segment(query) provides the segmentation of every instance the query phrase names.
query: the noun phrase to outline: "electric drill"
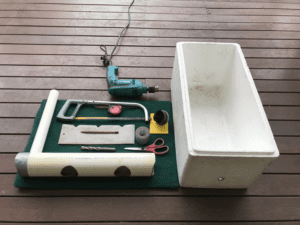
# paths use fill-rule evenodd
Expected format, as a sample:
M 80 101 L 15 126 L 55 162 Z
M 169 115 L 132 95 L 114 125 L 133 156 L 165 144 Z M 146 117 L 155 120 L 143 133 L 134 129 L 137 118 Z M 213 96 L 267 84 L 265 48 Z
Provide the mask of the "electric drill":
M 141 81 L 134 79 L 119 80 L 117 74 L 119 67 L 117 66 L 107 66 L 107 75 L 106 73 L 107 80 L 109 87 L 108 92 L 112 95 L 119 97 L 138 97 L 142 96 L 143 93 L 154 93 L 158 91 L 158 86 L 151 86 L 147 87 L 147 85 L 143 85 Z

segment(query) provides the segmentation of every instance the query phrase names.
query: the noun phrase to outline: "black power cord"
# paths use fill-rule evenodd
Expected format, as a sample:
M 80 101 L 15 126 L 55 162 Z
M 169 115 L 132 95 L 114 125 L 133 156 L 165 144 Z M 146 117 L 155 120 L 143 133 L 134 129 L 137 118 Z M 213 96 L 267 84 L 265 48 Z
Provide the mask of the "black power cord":
M 105 55 L 100 57 L 103 62 L 104 66 L 112 65 L 112 57 L 114 52 L 117 47 L 122 34 L 129 26 L 131 21 L 130 13 L 130 9 L 133 4 L 135 0 L 132 0 L 132 1 L 128 7 L 128 22 L 126 26 L 125 26 L 121 32 L 115 45 L 114 48 L 109 57 L 109 60 L 108 57 L 106 46 L 102 45 L 100 47 L 101 50 L 104 51 Z

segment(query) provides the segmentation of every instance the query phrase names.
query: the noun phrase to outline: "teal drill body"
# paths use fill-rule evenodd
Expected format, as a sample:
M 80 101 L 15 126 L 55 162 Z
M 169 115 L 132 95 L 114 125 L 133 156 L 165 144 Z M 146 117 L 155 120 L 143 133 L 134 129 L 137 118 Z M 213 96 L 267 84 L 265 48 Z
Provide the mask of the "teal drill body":
M 107 75 L 106 73 L 107 80 L 109 87 L 108 92 L 112 95 L 119 97 L 138 97 L 142 96 L 143 93 L 147 93 L 147 91 L 152 92 L 156 92 L 154 91 L 156 90 L 152 91 L 153 87 L 149 88 L 140 81 L 135 79 L 125 79 L 119 80 L 117 74 L 119 67 L 117 66 L 107 66 Z

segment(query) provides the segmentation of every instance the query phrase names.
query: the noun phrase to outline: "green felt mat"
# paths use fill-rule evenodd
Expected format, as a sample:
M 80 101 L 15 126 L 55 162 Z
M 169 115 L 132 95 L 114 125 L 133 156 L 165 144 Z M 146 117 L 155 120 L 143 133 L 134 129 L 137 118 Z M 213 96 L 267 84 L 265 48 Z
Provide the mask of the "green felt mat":
M 161 156 L 157 155 L 153 177 L 94 177 L 45 177 L 29 177 L 23 178 L 17 175 L 14 184 L 16 187 L 27 188 L 52 189 L 131 189 L 166 188 L 175 189 L 179 186 L 178 181 L 176 160 L 174 134 L 172 109 L 171 102 L 167 101 L 133 101 L 143 104 L 148 110 L 149 114 L 154 113 L 159 110 L 165 110 L 170 114 L 169 127 L 169 134 L 158 135 L 156 134 L 151 134 L 149 144 L 151 144 L 159 137 L 163 138 L 170 149 L 167 154 Z M 79 145 L 58 145 L 58 141 L 63 122 L 56 119 L 57 114 L 65 102 L 65 100 L 58 100 L 43 151 L 44 152 L 82 152 Z M 142 121 L 75 121 L 74 125 L 84 124 L 95 125 L 116 125 L 135 124 L 135 129 L 141 126 L 145 126 L 149 128 L 149 125 Z M 47 100 L 43 100 L 36 116 L 30 137 L 24 152 L 30 152 L 31 147 Z M 80 110 L 77 116 L 109 116 L 106 109 L 97 109 L 94 107 L 83 106 Z M 138 108 L 134 109 L 126 109 L 122 110 L 121 117 L 144 117 L 143 110 Z M 132 152 L 124 150 L 124 147 L 132 146 L 141 147 L 137 144 L 133 145 L 108 145 L 116 148 L 116 152 Z M 72 114 L 72 108 L 68 114 Z

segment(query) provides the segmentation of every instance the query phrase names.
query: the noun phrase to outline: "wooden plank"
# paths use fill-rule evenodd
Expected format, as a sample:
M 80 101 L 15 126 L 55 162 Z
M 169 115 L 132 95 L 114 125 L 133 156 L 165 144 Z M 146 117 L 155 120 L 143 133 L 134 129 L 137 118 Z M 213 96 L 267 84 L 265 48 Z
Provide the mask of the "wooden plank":
M 275 105 L 294 106 L 294 105 L 299 106 L 300 104 L 300 93 L 259 93 L 259 95 L 264 106 L 265 105 L 272 105 L 277 106 Z
M 0 152 L 22 152 L 24 149 L 28 140 L 29 136 L 30 135 L 0 135 L 0 141 L 1 143 L 0 148 Z M 300 153 L 300 147 L 299 149 L 300 143 L 300 138 L 298 137 L 275 137 L 276 142 L 279 149 L 280 153 Z
M 181 7 L 189 7 L 193 6 L 198 8 L 202 8 L 206 7 L 211 9 L 226 8 L 254 8 L 252 9 L 259 8 L 268 8 L 272 9 L 276 8 L 283 9 L 299 9 L 299 4 L 272 3 L 256 2 L 219 2 L 203 1 L 205 2 L 199 1 L 137 1 L 139 2 L 134 2 L 134 6 L 158 6 Z M 62 5 L 70 5 L 74 4 L 85 5 L 85 4 L 90 5 L 120 5 L 127 6 L 132 2 L 128 0 L 116 1 L 112 1 L 108 0 L 99 2 L 100 1 L 75 1 L 69 0 Z M 51 2 L 45 1 L 35 1 L 29 2 L 25 0 L 16 0 L 12 1 L 8 0 L 2 0 L 3 4 L 7 3 L 20 4 L 32 4 L 36 3 L 41 4 L 49 3 Z M 50 4 L 61 4 L 61 1 L 57 0 L 57 1 Z
M 284 107 L 270 106 L 265 106 L 264 109 L 266 113 L 269 120 L 300 120 L 300 107 Z
M 39 65 L 44 66 L 48 65 L 50 66 L 54 65 L 61 66 L 104 66 L 99 56 L 65 56 L 57 55 L 59 56 L 31 55 L 0 55 L 0 65 Z M 168 57 L 128 57 L 114 56 L 112 59 L 113 64 L 118 66 L 143 67 L 162 67 L 166 68 L 169 67 L 173 67 L 174 58 Z
M 107 90 L 107 85 L 106 78 L 54 78 L 56 79 L 43 77 L 44 78 L 38 78 L 34 77 L 30 78 L 20 77 L 15 78 L 7 77 L 0 77 L 0 88 L 11 89 L 48 89 L 71 90 Z M 256 87 L 259 92 L 300 92 L 300 81 L 291 81 L 255 80 Z M 170 79 L 148 79 L 144 80 L 139 78 L 142 82 L 149 86 L 159 86 L 159 91 L 170 91 Z
M 39 104 L 24 104 L 20 103 L 16 104 L 0 103 L 0 117 L 3 118 L 34 118 L 39 107 Z M 267 106 L 269 107 L 265 107 L 265 110 L 269 119 L 288 120 L 295 120 L 299 119 L 299 107 L 271 107 Z
M 99 46 L 78 46 L 44 45 L 18 45 L 16 48 L 16 45 L 0 45 L 0 54 L 21 54 L 56 55 L 104 55 L 103 51 L 99 49 Z M 175 47 L 131 47 L 123 46 L 117 49 L 119 50 L 114 55 L 125 56 L 165 56 L 174 57 L 175 53 Z M 245 57 L 266 58 L 300 58 L 300 52 L 296 49 L 252 49 L 242 48 Z M 114 46 L 107 46 L 108 53 L 112 52 Z M 274 69 L 271 74 L 273 77 L 273 72 L 277 72 Z M 295 74 L 292 76 L 295 80 L 296 78 Z M 284 70 L 285 71 L 288 73 L 288 71 Z
M 71 4 L 80 5 L 122 5 L 127 6 L 133 1 L 131 0 L 102 0 L 101 2 L 93 0 L 88 0 L 83 1 L 77 0 L 64 0 L 63 4 L 68 4 L 73 5 Z M 133 6 L 160 6 L 179 7 L 190 7 L 191 3 L 184 1 L 154 1 L 140 0 L 136 2 L 135 1 Z M 53 0 L 36 0 L 32 1 L 24 0 L 11 0 L 13 1 L 5 0 L 1 0 L 1 3 L 8 4 L 6 3 L 15 4 L 46 4 L 44 3 L 53 4 L 62 4 L 61 0 L 51 1 Z M 198 7 L 203 8 L 204 6 L 202 2 L 197 1 L 193 1 L 192 4 L 194 7 Z
M 5 26 L 21 26 L 37 26 L 48 27 L 46 26 L 55 27 L 90 27 L 94 28 L 107 27 L 112 28 L 110 27 L 122 28 L 126 25 L 126 21 L 110 20 L 77 20 L 71 19 L 73 20 L 67 19 L 62 20 L 56 19 L 36 19 L 28 18 L 18 19 L 4 18 L 0 18 L 0 25 Z M 148 28 L 152 29 L 156 28 L 160 29 L 164 28 L 165 29 L 185 29 L 183 30 L 192 29 L 208 29 L 210 28 L 209 24 L 205 22 L 201 23 L 190 22 L 170 21 L 165 21 L 161 22 L 157 21 L 132 21 L 130 24 L 130 28 L 144 28 L 142 29 Z M 286 27 L 282 24 L 283 29 Z M 293 24 L 296 26 L 297 28 L 297 24 Z
M 259 16 L 263 15 L 270 16 L 276 16 L 274 15 L 281 16 L 300 16 L 300 11 L 298 10 L 294 10 L 274 9 L 207 9 L 208 14 L 213 15 L 244 15 L 242 16 L 249 15 L 255 15 Z
M 269 166 L 264 170 L 264 173 L 276 173 L 274 174 L 280 173 L 287 174 L 291 173 L 293 174 L 295 173 L 300 174 L 300 167 L 299 163 L 300 157 L 299 155 L 280 155 L 278 159 L 277 159 Z M 1 161 L 0 168 L 0 172 L 1 174 L 10 173 L 17 173 L 14 160 L 16 155 L 17 154 L 0 154 L 0 163 Z M 20 151 L 23 152 L 23 150 Z
M 278 159 L 276 160 L 269 166 L 264 170 L 264 173 L 287 173 L 285 174 L 292 173 L 300 173 L 299 161 L 300 157 L 299 155 L 280 155 Z
M 297 4 L 300 2 L 297 0 L 214 0 L 214 2 L 265 2 L 280 3 L 293 3 Z M 210 1 L 208 0 L 203 0 L 206 1 Z
M 4 117 L 11 118 L 34 118 L 40 106 L 39 104 L 24 104 L 18 103 L 16 104 L 0 103 L 0 118 L 6 118 Z M 0 139 L 1 141 L 1 136 Z
M 130 29 L 133 28 L 148 28 L 155 29 L 153 28 L 162 29 L 182 29 L 186 30 L 191 29 L 209 29 L 211 28 L 215 30 L 253 30 L 270 31 L 275 30 L 282 31 L 300 31 L 300 24 L 294 23 L 289 24 L 279 23 L 222 23 L 214 22 L 206 23 L 207 19 L 203 16 L 201 16 L 204 22 L 200 23 L 191 22 L 187 21 L 132 21 L 130 25 Z M 123 28 L 127 21 L 111 20 L 91 20 L 59 19 L 47 19 L 25 18 L 0 18 L 0 26 L 26 26 L 59 27 L 90 27 L 94 28 L 107 27 L 112 27 Z
M 156 29 L 138 29 L 130 28 L 126 33 L 126 37 L 174 37 L 181 38 L 179 37 L 194 38 L 212 38 L 212 37 L 225 39 L 229 38 L 246 39 L 286 39 L 291 40 L 296 39 L 297 41 L 300 37 L 300 32 L 274 31 L 222 31 L 200 30 L 187 30 L 183 33 L 182 30 Z M 0 30 L 0 34 L 11 35 L 38 35 L 71 36 L 93 36 L 106 37 L 104 36 L 112 37 L 119 36 L 120 28 L 77 28 L 39 27 L 30 27 L 8 26 L 3 26 Z M 204 27 L 204 28 L 208 29 L 208 27 Z
M 141 189 L 129 190 L 73 190 L 70 189 L 66 190 L 50 190 L 28 189 L 23 189 L 15 188 L 13 185 L 15 178 L 15 174 L 0 174 L 0 186 L 1 190 L 0 195 L 1 197 L 16 196 L 14 197 L 23 196 L 31 196 L 29 197 L 38 196 L 59 196 L 63 197 L 68 196 L 278 196 L 282 195 L 287 196 L 292 196 L 299 195 L 299 188 L 297 184 L 300 180 L 300 176 L 298 175 L 263 174 L 252 184 L 246 189 L 239 190 L 221 189 L 216 190 L 214 189 L 203 189 L 181 188 L 177 190 L 173 190 L 149 189 L 145 190 Z M 279 181 L 281 185 L 278 185 Z
M 14 159 L 15 159 L 16 154 L 1 154 L 0 157 L 0 164 L 1 162 L 0 171 L 1 174 L 10 173 L 16 173 L 17 171 L 15 167 Z
M 300 138 L 298 137 L 275 137 L 276 143 L 281 154 L 284 153 L 300 153 Z
M 27 135 L 0 135 L 0 139 L 1 143 L 0 148 L 0 152 L 22 152 L 24 149 L 28 140 L 29 136 Z M 275 137 L 276 142 L 279 149 L 280 153 L 300 153 L 300 147 L 299 149 L 300 143 L 300 138 L 298 137 Z
M 0 134 L 30 134 L 32 129 L 34 119 L 6 119 L 0 118 L 1 123 Z M 2 162 L 4 162 L 3 160 Z
M 0 144 L 1 142 L 0 148 L 0 152 L 23 152 L 27 143 L 29 136 L 30 135 L 0 135 Z
M 106 78 L 96 79 L 92 78 L 86 79 L 88 78 L 55 78 L 57 79 L 49 78 L 5 78 L 1 77 L 0 80 L 0 87 L 4 88 L 23 89 L 58 89 L 81 90 L 106 90 L 108 89 L 107 85 Z M 140 81 L 145 82 L 145 79 Z
M 204 38 L 200 39 L 196 38 L 154 38 L 132 37 L 122 37 L 121 42 L 118 46 L 142 46 L 171 47 L 176 46 L 177 42 L 187 41 L 198 42 L 214 42 L 233 43 L 237 43 L 241 45 L 241 47 L 248 48 L 270 48 L 274 49 L 279 48 L 298 48 L 300 45 L 300 40 L 261 40 L 229 39 L 216 39 Z M 75 36 L 55 36 L 21 35 L 0 35 L 0 44 L 23 44 L 46 45 L 82 45 L 87 46 L 94 45 L 92 46 L 109 45 L 114 46 L 117 40 L 117 37 L 110 38 L 104 37 L 97 37 Z
M 10 104 L 6 103 L 0 103 L 0 118 L 34 118 L 39 107 L 39 104 L 24 104 L 20 103 L 16 104 L 14 103 Z M 287 107 L 269 106 L 265 106 L 264 109 L 266 113 L 269 120 L 300 120 L 300 107 Z
M 300 24 L 266 23 L 223 23 L 211 22 L 210 24 L 206 23 L 206 19 L 204 17 L 204 22 L 200 23 L 190 22 L 187 21 L 183 22 L 178 21 L 174 22 L 170 21 L 132 21 L 129 28 L 148 28 L 155 29 L 153 28 L 162 29 L 182 29 L 186 30 L 191 29 L 208 29 L 212 28 L 216 30 L 253 30 L 270 31 L 274 30 L 283 31 L 300 31 Z M 63 19 L 40 19 L 24 18 L 20 19 L 16 18 L 0 18 L 0 25 L 5 26 L 9 25 L 10 26 L 28 26 L 57 27 L 90 27 L 94 28 L 107 27 L 111 27 L 122 28 L 125 21 L 109 20 L 85 20 Z
M 67 66 L 69 67 L 59 66 L 2 66 L 2 70 L 0 70 L 0 76 L 9 76 L 42 77 L 92 77 L 97 78 L 106 76 L 106 67 L 75 67 Z M 125 67 L 121 67 L 118 72 L 120 79 L 133 77 L 132 76 L 134 73 L 134 77 L 143 78 L 171 78 L 172 74 L 172 68 L 145 68 Z M 299 80 L 300 78 L 299 74 L 299 70 L 295 69 L 251 69 L 251 72 L 253 79 L 260 79 Z M 125 47 L 119 48 L 121 52 L 125 52 L 121 50 L 127 48 Z
M 54 66 L 103 66 L 102 62 L 99 56 L 65 56 L 59 55 L 55 56 L 41 55 L 0 55 L 0 65 L 32 65 L 47 66 L 45 65 Z M 132 67 L 155 67 L 172 68 L 174 60 L 173 57 L 132 57 L 114 56 L 112 60 L 113 60 L 114 65 Z M 247 63 L 250 68 L 265 68 L 269 69 L 276 68 L 300 68 L 300 59 L 270 59 L 248 58 Z M 297 82 L 294 82 L 294 85 L 297 86 Z M 294 89 L 298 90 L 297 88 Z
M 238 23 L 236 22 L 247 23 L 289 23 L 300 23 L 300 17 L 290 16 L 259 16 L 233 15 L 235 16 L 227 15 L 214 15 L 206 16 L 205 9 L 200 9 L 200 12 L 196 14 L 189 14 L 175 13 L 151 13 L 143 12 L 143 14 L 139 13 L 132 13 L 131 19 L 139 21 L 146 20 L 171 21 L 206 21 L 208 20 L 212 22 L 231 22 Z M 105 12 L 101 13 L 95 12 L 78 12 L 36 11 L 5 11 L 1 12 L 1 18 L 36 18 L 55 19 L 53 18 L 62 19 L 74 19 L 78 20 L 85 19 L 110 20 L 108 19 L 117 20 L 128 20 L 127 10 L 117 13 L 113 12 Z M 151 9 L 149 6 L 147 9 Z M 0 7 L 1 10 L 1 4 Z
M 224 15 L 226 16 L 220 15 L 210 15 L 209 17 L 208 15 L 208 20 L 212 22 L 218 22 L 235 23 L 239 22 L 244 23 L 253 23 L 251 22 L 258 23 L 299 23 L 300 21 L 300 17 L 288 16 L 245 16 L 247 15 L 240 16 L 234 15 L 236 16 Z
M 0 101 L 3 103 L 9 103 L 13 102 L 22 103 L 20 102 L 40 103 L 43 99 L 47 99 L 49 94 L 50 89 L 48 90 L 0 90 L 1 95 L 0 96 Z M 115 101 L 121 99 L 111 96 L 107 91 L 103 91 L 77 90 L 69 90 L 67 91 L 63 90 L 59 90 L 59 99 L 65 100 L 68 99 L 75 99 L 107 101 Z M 166 101 L 171 101 L 171 92 L 155 92 L 157 93 L 143 95 L 139 100 L 142 101 L 146 100 L 151 101 L 159 101 L 157 100 Z
M 197 225 L 200 223 L 198 222 L 183 222 L 185 223 L 179 222 L 147 222 L 147 225 Z M 92 225 L 128 225 L 128 222 L 119 222 L 113 223 L 115 222 L 103 223 L 104 222 L 96 223 L 91 222 L 85 223 L 78 223 L 76 222 L 77 225 L 87 225 L 85 224 Z M 266 225 L 298 225 L 298 222 L 265 222 L 262 224 Z M 238 225 L 254 225 L 261 224 L 260 222 L 236 222 L 233 224 Z M 217 225 L 232 225 L 232 222 L 215 222 L 212 224 Z M 64 223 L 54 222 L 58 225 L 72 225 L 75 223 Z M 144 224 L 143 222 L 130 222 L 131 225 L 139 225 Z M 201 222 L 201 225 L 211 225 L 211 222 Z M 47 225 L 51 224 L 52 225 L 54 223 L 44 223 L 40 224 L 37 225 Z M 1 223 L 1 225 L 11 225 L 11 223 Z M 23 223 L 22 221 L 22 224 L 27 225 L 33 223 Z
M 86 78 L 91 77 L 95 78 L 106 77 L 106 73 L 107 67 L 79 67 L 73 66 L 75 67 L 70 66 L 66 67 L 62 66 L 2 66 L 2 70 L 0 70 L 0 76 L 13 76 L 36 77 L 79 77 Z M 123 79 L 133 77 L 144 78 L 171 78 L 172 72 L 172 68 L 141 68 L 127 67 L 119 68 L 118 74 L 120 79 Z
M 205 7 L 209 9 L 233 9 L 237 8 L 241 9 L 245 8 L 248 9 L 252 8 L 253 9 L 259 8 L 272 9 L 300 9 L 300 4 L 295 4 L 275 3 L 271 3 L 251 2 L 210 2 L 207 1 L 203 2 Z
M 300 136 L 300 121 L 269 121 L 271 127 L 274 135 L 283 136 Z
M 2 77 L 0 80 L 0 87 L 8 89 L 36 89 L 34 90 L 43 89 L 48 89 L 71 90 L 99 90 L 97 91 L 103 90 L 107 91 L 108 88 L 106 78 L 55 78 L 57 79 L 49 78 L 10 78 Z M 149 80 L 149 86 L 152 86 L 152 83 L 160 84 L 160 90 L 170 90 L 170 81 L 168 80 L 164 81 L 156 80 L 150 84 Z M 144 79 L 138 79 L 144 83 L 146 83 Z
M 30 134 L 32 129 L 33 119 L 16 119 L 0 118 L 1 125 L 0 130 L 0 134 Z M 274 135 L 283 136 L 300 136 L 300 121 L 269 121 L 270 124 Z
M 50 11 L 52 12 L 44 11 L 21 11 L 21 13 L 18 11 L 7 11 L 1 12 L 1 18 L 10 18 L 11 22 L 15 20 L 20 21 L 20 19 L 14 19 L 17 18 L 26 18 L 51 19 L 50 21 L 55 18 L 63 24 L 65 24 L 72 19 L 76 21 L 81 20 L 126 20 L 124 21 L 119 21 L 120 26 L 125 26 L 127 22 L 128 18 L 127 9 L 126 11 L 117 13 L 113 12 L 106 13 L 106 12 L 99 13 L 97 12 L 56 12 Z M 170 13 L 166 14 L 158 13 L 132 13 L 131 18 L 132 21 L 193 21 L 209 21 L 206 15 L 193 14 L 187 15 L 189 14 L 178 14 Z M 297 18 L 294 22 L 295 23 L 297 22 Z M 204 11 L 204 9 L 201 10 Z M 66 20 L 66 22 L 63 21 Z
M 225 38 L 223 39 L 230 38 L 234 38 L 241 39 L 245 38 L 250 39 L 286 39 L 290 40 L 295 39 L 299 39 L 300 35 L 300 32 L 296 32 L 278 31 L 213 31 L 214 37 L 217 38 Z
M 197 225 L 200 223 L 198 222 L 183 222 L 185 223 L 179 222 L 147 222 L 148 225 Z M 119 222 L 113 223 L 115 222 L 103 223 L 104 222 L 96 223 L 91 222 L 85 223 L 78 223 L 76 222 L 77 225 L 87 225 L 85 224 L 92 225 L 128 225 L 128 222 Z M 296 222 L 265 222 L 262 224 L 267 225 L 298 225 L 298 223 Z M 236 222 L 233 224 L 238 225 L 255 225 L 260 224 L 262 223 L 256 222 Z M 212 224 L 217 225 L 232 225 L 231 221 L 227 223 L 221 222 L 215 222 Z M 144 224 L 143 222 L 130 222 L 131 225 L 139 225 Z M 56 222 L 57 225 L 72 225 L 75 223 L 62 223 Z M 211 225 L 211 223 L 209 222 L 201 222 L 201 225 Z M 40 224 L 37 225 L 47 225 L 51 224 L 52 225 L 54 223 L 44 223 Z M 1 223 L 1 225 L 9 225 L 12 223 Z M 33 223 L 23 223 L 22 221 L 22 224 L 27 225 Z
M 0 45 L 0 54 L 20 54 L 57 55 L 96 55 L 101 56 L 105 53 L 97 46 L 73 46 L 51 45 L 52 46 L 46 45 Z M 118 48 L 114 55 L 131 56 L 165 56 L 174 57 L 175 53 L 175 47 L 131 47 L 123 46 Z M 279 49 L 273 50 L 275 51 L 269 50 L 271 51 L 266 50 L 265 55 L 269 55 L 271 57 L 275 55 L 283 54 L 292 56 L 297 53 L 291 49 L 290 50 L 286 49 L 283 50 Z M 115 46 L 107 46 L 107 52 L 110 54 Z M 250 54 L 251 55 L 255 54 L 255 52 L 251 51 Z M 246 55 L 247 50 L 247 48 L 245 53 Z
M 1 17 L 25 17 L 29 13 L 27 11 L 31 11 L 30 13 L 36 13 L 32 11 L 42 11 L 49 15 L 46 11 L 51 11 L 54 13 L 53 16 L 49 16 L 49 18 L 54 18 L 56 12 L 62 12 L 66 13 L 73 12 L 95 12 L 93 13 L 102 12 L 119 12 L 127 14 L 128 6 L 112 5 L 114 6 L 106 5 L 93 5 L 92 7 L 89 5 L 77 5 L 55 4 L 0 4 Z M 137 13 L 147 13 L 180 14 L 206 14 L 205 8 L 186 8 L 180 7 L 182 8 L 170 7 L 164 7 L 158 6 L 160 7 L 150 6 L 152 7 L 134 5 L 134 7 L 131 7 L 130 11 L 132 14 Z M 7 11 L 11 11 L 11 16 Z M 14 11 L 18 11 L 17 15 Z M 31 15 L 37 15 L 33 14 Z
M 30 103 L 40 103 L 43 99 L 47 99 L 50 89 L 48 90 L 0 90 L 0 102 L 3 103 L 23 103 L 21 102 Z M 259 93 L 262 103 L 267 106 L 271 105 L 278 106 L 293 106 L 291 105 L 300 106 L 300 93 Z M 108 101 L 118 99 L 113 97 L 106 91 L 101 91 L 79 90 L 78 91 L 72 90 L 59 90 L 60 94 L 58 99 L 82 99 L 99 100 Z M 143 95 L 140 100 L 164 100 L 171 101 L 171 92 L 156 92 L 158 93 Z
M 297 4 L 300 2 L 297 0 L 214 0 L 214 2 L 265 2 L 280 3 L 293 3 Z M 206 1 L 210 1 L 208 0 L 203 0 Z
M 273 80 L 275 81 L 261 80 L 256 80 L 255 83 L 256 87 L 258 91 L 271 92 L 300 92 L 300 81 L 279 81 Z
M 298 59 L 262 59 L 248 58 L 247 60 L 247 64 L 252 68 L 273 68 L 271 69 L 278 68 L 300 68 L 300 60 Z
M 277 197 L 262 198 L 256 197 L 245 197 L 243 198 L 229 197 L 154 197 L 150 198 L 146 197 L 68 197 L 61 198 L 33 197 L 18 197 L 12 198 L 3 196 L 0 200 L 0 205 L 2 209 L 2 218 L 4 221 L 17 222 L 51 222 L 55 221 L 66 222 L 70 222 L 117 221 L 153 221 L 154 217 L 157 221 L 222 221 L 250 221 L 259 220 L 278 221 L 282 220 L 286 221 L 299 219 L 299 210 L 300 198 L 296 197 L 291 198 Z M 129 202 L 135 207 L 127 207 Z M 153 210 L 144 210 L 149 207 Z M 38 216 L 33 212 L 38 212 Z M 217 210 L 218 216 L 215 215 Z
M 298 80 L 300 79 L 299 70 L 295 69 L 251 69 L 251 72 L 253 79 L 283 79 Z M 243 51 L 245 54 L 244 50 Z M 283 53 L 284 54 L 285 50 Z
M 213 1 L 215 2 L 207 1 L 200 2 L 198 1 L 166 1 L 162 2 L 158 1 L 142 1 L 134 2 L 134 6 L 140 5 L 147 6 L 159 6 L 182 7 L 191 7 L 191 5 L 198 7 L 219 8 L 289 8 L 296 9 L 298 8 L 297 4 L 271 3 L 266 3 L 257 1 L 253 2 L 242 2 L 228 1 L 223 2 Z M 108 5 L 124 5 L 128 6 L 131 2 L 130 0 L 123 0 L 119 1 L 115 0 L 111 1 L 107 0 L 101 2 L 92 0 L 86 1 L 79 1 L 69 0 L 64 2 L 64 4 L 78 4 L 82 5 L 86 4 L 91 5 L 101 5 L 99 4 Z M 37 0 L 32 1 L 24 0 L 12 0 L 14 1 L 6 0 L 0 0 L 4 3 L 23 4 L 32 4 L 36 3 L 41 4 L 46 3 L 57 4 L 61 4 L 61 1 L 57 0 L 55 1 L 51 0 L 47 1 Z
M 211 23 L 210 24 L 212 29 L 215 30 L 233 30 L 240 31 L 238 30 L 244 31 L 242 30 L 265 31 L 300 31 L 300 24 L 293 24 L 273 23 L 219 23 L 213 22 Z
M 68 36 L 93 36 L 106 37 L 104 36 L 111 37 L 118 37 L 120 33 L 120 28 L 69 28 L 47 27 L 33 27 L 5 26 L 0 28 L 0 34 L 13 35 L 17 34 L 36 35 L 50 35 L 61 36 L 59 35 Z M 126 31 L 126 37 L 170 37 L 168 38 L 177 37 L 202 38 L 212 38 L 214 33 L 210 30 L 187 30 L 183 33 L 182 30 L 157 29 L 136 29 L 132 28 Z M 295 37 L 298 35 L 294 35 L 294 39 Z M 290 35 L 292 40 L 292 35 Z M 276 33 L 273 34 L 276 35 Z

